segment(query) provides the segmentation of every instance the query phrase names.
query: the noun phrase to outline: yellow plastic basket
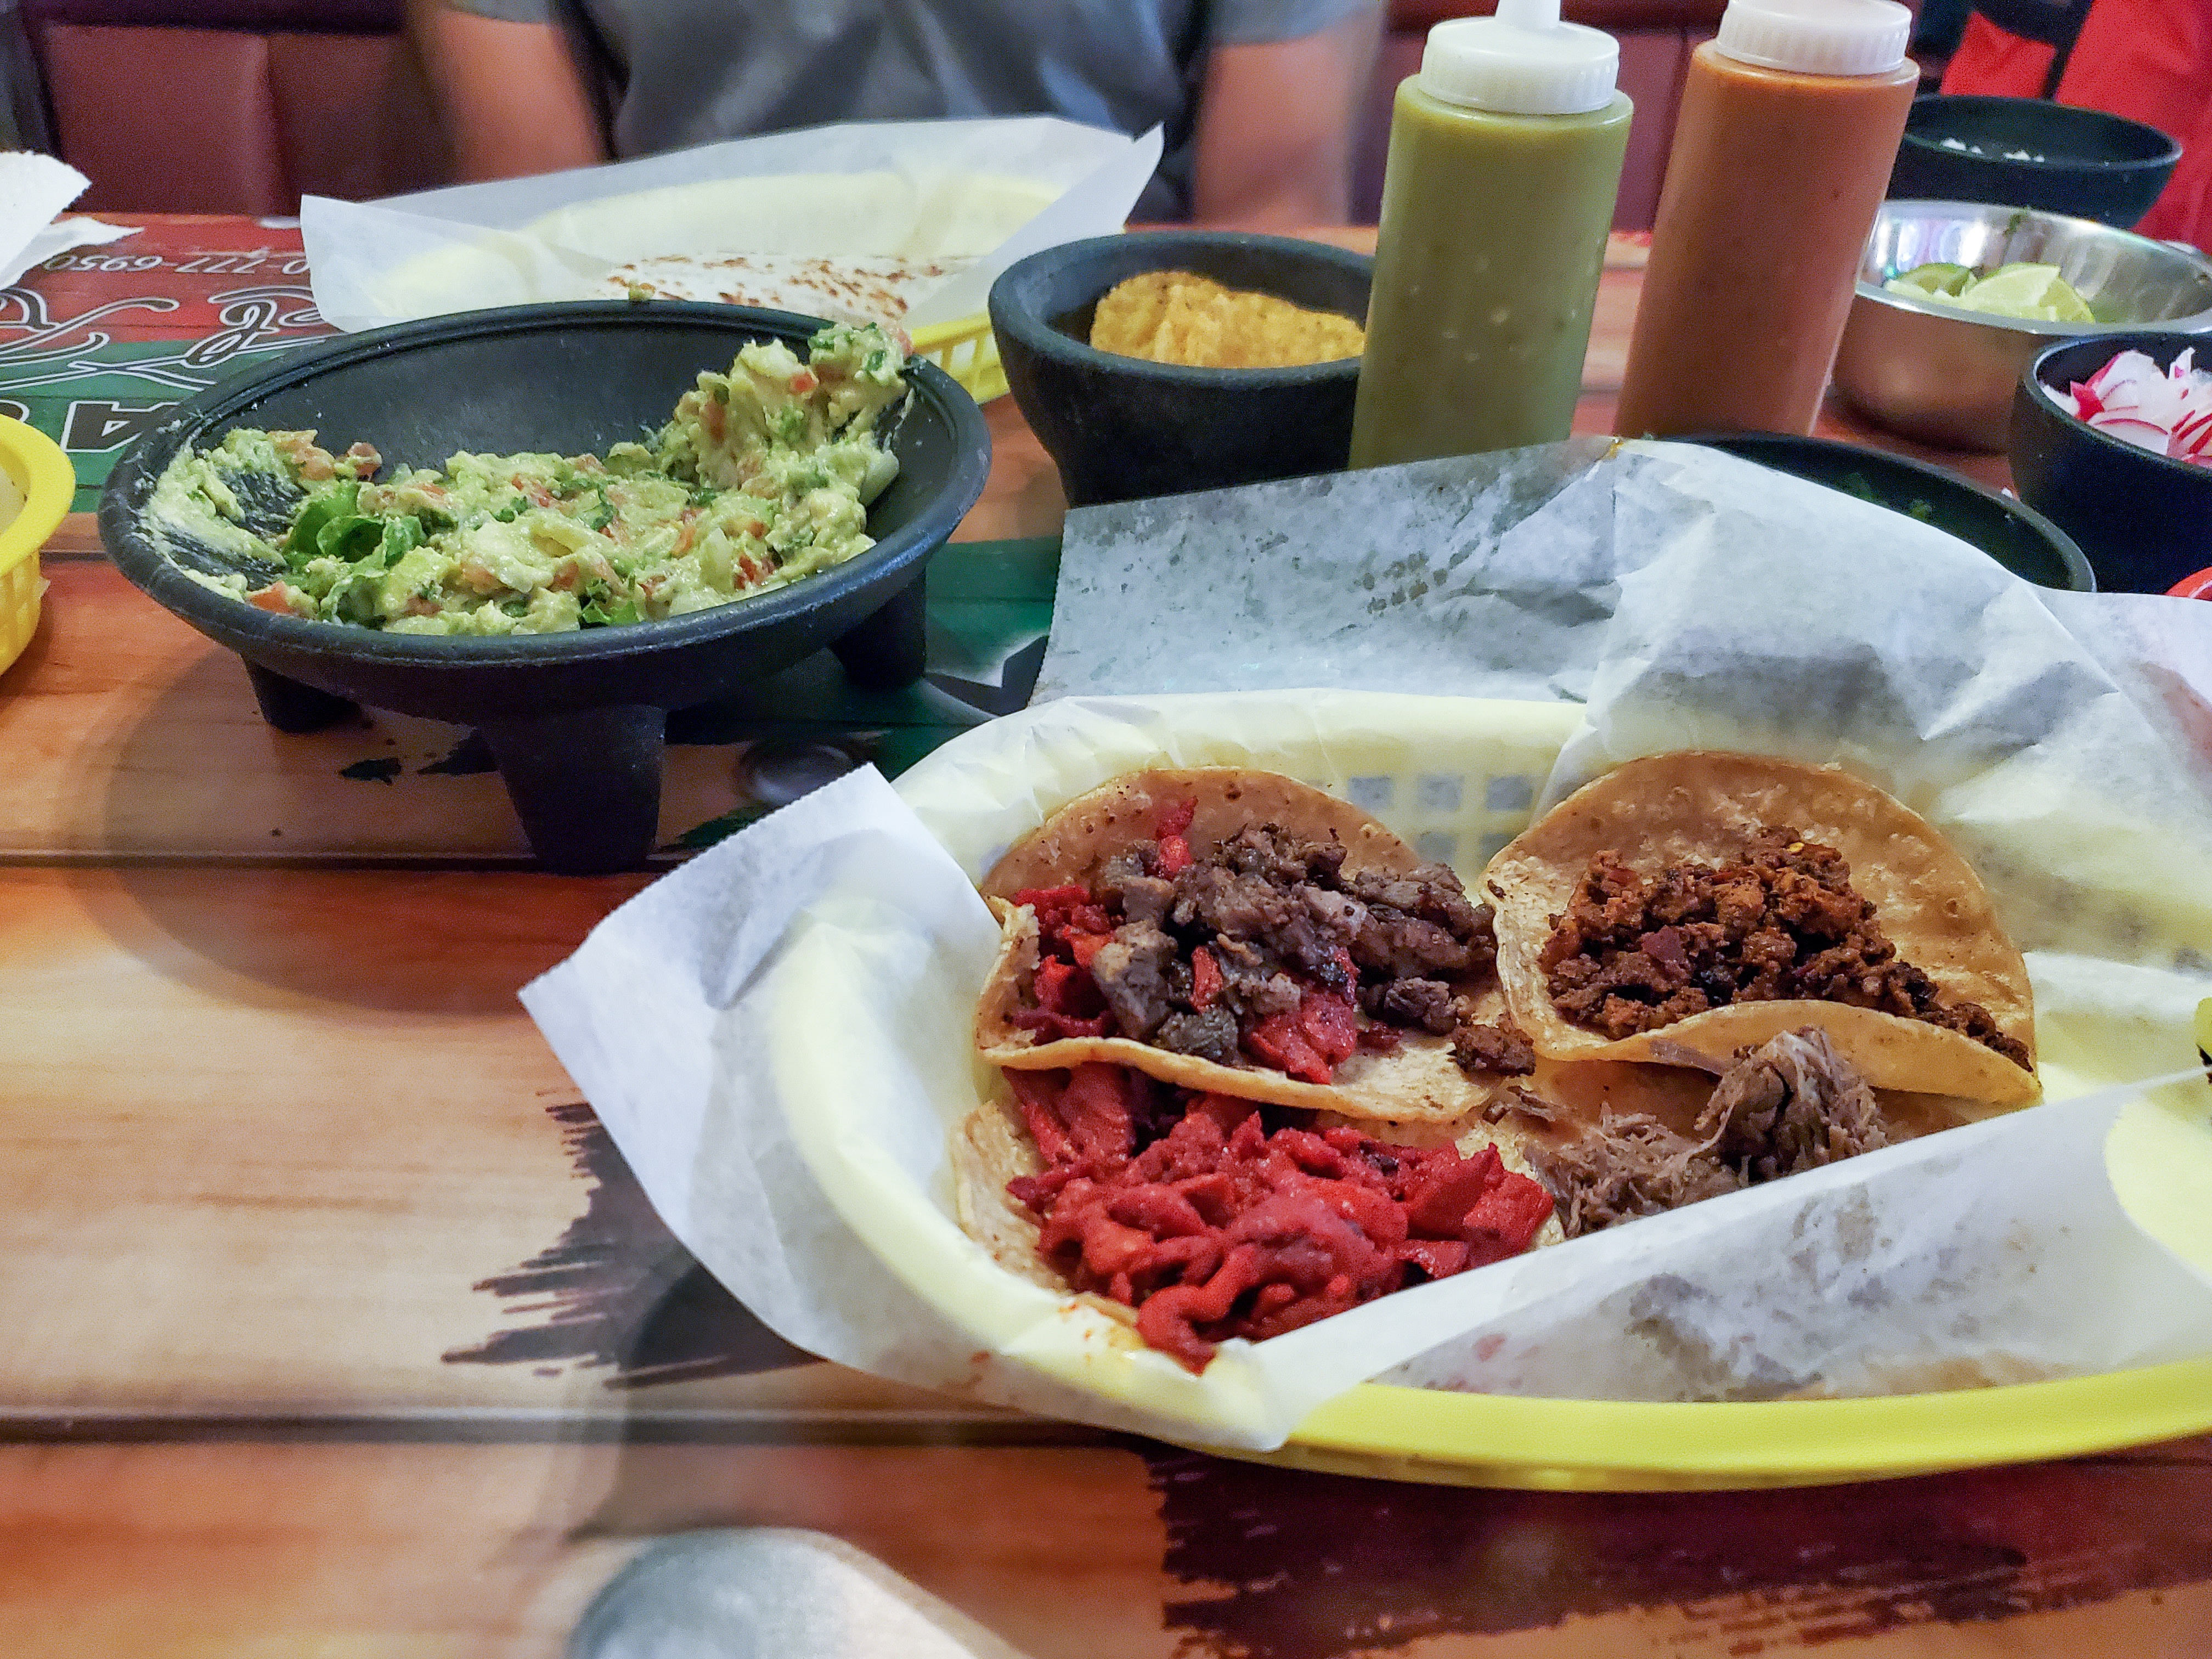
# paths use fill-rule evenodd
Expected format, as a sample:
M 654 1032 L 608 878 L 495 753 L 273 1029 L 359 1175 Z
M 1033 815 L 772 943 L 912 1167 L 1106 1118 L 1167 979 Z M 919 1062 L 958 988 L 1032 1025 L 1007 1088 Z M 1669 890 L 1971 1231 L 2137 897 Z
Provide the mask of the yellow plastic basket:
M 912 354 L 932 362 L 957 381 L 981 404 L 1007 392 L 1007 382 L 988 315 L 979 313 L 915 331 L 912 336 Z
M 1682 1403 L 1496 1395 L 1364 1382 L 1314 1408 L 1277 1450 L 1217 1454 L 1330 1473 L 1432 1483 L 1576 1491 L 1662 1491 L 1818 1485 L 2082 1455 L 2212 1430 L 2212 1357 L 2086 1376 L 1872 1397 Z M 1048 810 L 1120 773 L 1147 766 L 1258 765 L 1296 775 L 1364 806 L 1428 857 L 1479 870 L 1498 844 L 1527 826 L 1534 797 L 1580 716 L 1572 705 L 1293 690 L 1063 700 L 969 730 L 902 776 L 900 793 L 970 876 L 979 875 Z M 813 1161 L 839 1211 L 908 1283 L 986 1341 L 1017 1340 L 1025 1364 L 1060 1363 L 1054 1377 L 1119 1404 L 1197 1421 L 1180 1373 L 1115 1362 L 1032 1321 L 988 1263 L 978 1269 L 932 1199 L 887 1204 L 875 1171 L 840 1152 Z M 2131 1178 L 2130 1213 L 2198 1271 L 2212 1270 L 2212 1184 L 2197 1116 L 2167 1117 L 2161 1109 L 2134 1121 L 2181 1126 L 2175 1139 L 2135 1139 L 2122 1167 L 2155 1176 Z M 2076 1048 L 2076 1066 L 2057 1092 L 2076 1093 L 2130 1074 L 2118 1042 Z M 792 1037 L 802 1077 L 818 1066 L 863 1067 L 811 1034 Z M 842 1147 L 869 1142 L 833 1115 L 809 1129 Z M 2197 1013 L 2195 1038 L 2212 1053 L 2212 1000 Z M 973 1103 L 955 1087 L 941 1106 L 953 1122 Z M 803 995 L 820 987 L 796 984 L 793 1006 L 829 1006 Z M 965 1024 L 946 1042 L 965 1055 Z
M 40 620 L 41 592 L 39 553 L 71 507 L 76 486 L 74 470 L 65 453 L 53 441 L 33 427 L 0 416 L 0 465 L 22 502 L 11 519 L 0 527 L 0 672 L 5 672 L 27 647 Z

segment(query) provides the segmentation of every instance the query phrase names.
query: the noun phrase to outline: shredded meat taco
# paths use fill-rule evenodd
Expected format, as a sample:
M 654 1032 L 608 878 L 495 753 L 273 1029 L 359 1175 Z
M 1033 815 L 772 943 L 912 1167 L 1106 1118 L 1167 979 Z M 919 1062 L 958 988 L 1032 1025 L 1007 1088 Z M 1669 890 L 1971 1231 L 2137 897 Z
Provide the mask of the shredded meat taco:
M 1666 1060 L 1669 1044 L 1725 1056 L 1801 1028 L 1814 1028 L 1872 1086 L 2012 1104 L 2034 1098 L 2032 994 L 2023 958 L 2006 935 L 1975 872 L 1931 826 L 1883 792 L 1842 770 L 1741 754 L 1687 751 L 1632 762 L 1577 792 L 1496 855 L 1482 881 L 1496 908 L 1498 972 L 1512 1015 L 1539 1054 L 1553 1060 Z
M 1237 768 L 1134 773 L 1070 803 L 1000 863 L 981 887 L 1001 913 L 1005 942 L 979 1006 L 975 1038 L 985 1058 L 1012 1071 L 1062 1069 L 1100 1060 L 1132 1067 L 1168 1085 L 1370 1120 L 1447 1122 L 1480 1107 L 1506 1076 L 1528 1072 L 1534 1060 L 1525 1039 L 1504 1020 L 1489 907 L 1472 902 L 1450 869 L 1430 862 L 1359 810 L 1289 778 Z

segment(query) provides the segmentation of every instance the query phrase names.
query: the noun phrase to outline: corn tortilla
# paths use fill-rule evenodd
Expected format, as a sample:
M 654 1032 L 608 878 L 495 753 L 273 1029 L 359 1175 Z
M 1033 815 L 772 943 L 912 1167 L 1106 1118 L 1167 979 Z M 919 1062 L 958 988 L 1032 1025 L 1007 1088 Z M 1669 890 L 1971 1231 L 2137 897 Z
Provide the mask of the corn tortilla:
M 1477 1080 L 1458 1068 L 1448 1038 L 1406 1032 L 1391 1054 L 1362 1049 L 1338 1066 L 1328 1085 L 1303 1081 L 1248 1060 L 1228 1066 L 1124 1037 L 1065 1037 L 1044 1041 L 1010 1020 L 1011 1012 L 1026 1005 L 1040 947 L 1034 911 L 1010 902 L 1022 890 L 1079 884 L 1094 891 L 1105 863 L 1135 842 L 1150 840 L 1157 811 L 1182 800 L 1195 800 L 1196 811 L 1184 836 L 1194 858 L 1203 858 L 1249 826 L 1271 823 L 1318 842 L 1334 836 L 1347 848 L 1344 869 L 1408 873 L 1425 863 L 1414 850 L 1359 809 L 1288 777 L 1234 767 L 1139 772 L 1116 780 L 1071 802 L 1000 860 L 981 885 L 1000 914 L 1004 931 L 1000 951 L 978 1004 L 976 1043 L 986 1060 L 1016 1069 L 1059 1069 L 1095 1060 L 1123 1064 L 1165 1083 L 1274 1103 L 1339 1113 L 1350 1119 L 1437 1123 L 1458 1119 L 1486 1104 L 1503 1079 Z M 1486 969 L 1454 988 L 1478 995 L 1492 977 Z
M 1888 1012 L 1814 1000 L 1734 1003 L 1618 1040 L 1567 1021 L 1554 1006 L 1540 958 L 1554 916 L 1565 913 L 1593 855 L 1613 851 L 1643 875 L 1689 860 L 1714 866 L 1737 858 L 1761 825 L 1785 825 L 1843 854 L 1852 882 L 1901 956 L 1923 970 L 1949 1001 L 1971 1000 L 1988 1010 L 2002 1032 L 2033 1049 L 2033 997 L 2024 960 L 1999 923 L 1988 894 L 1971 867 L 1929 823 L 1884 792 L 1843 770 L 1743 754 L 1691 750 L 1632 761 L 1577 792 L 1498 853 L 1484 872 L 1484 895 L 1496 908 L 1499 977 L 1515 1018 L 1540 1055 L 1553 1060 L 1659 1060 L 1669 1042 L 1722 1058 L 1789 1030 L 1817 1025 L 1872 1086 L 2003 1103 L 2026 1103 L 2040 1092 L 2034 1073 L 1959 1032 Z

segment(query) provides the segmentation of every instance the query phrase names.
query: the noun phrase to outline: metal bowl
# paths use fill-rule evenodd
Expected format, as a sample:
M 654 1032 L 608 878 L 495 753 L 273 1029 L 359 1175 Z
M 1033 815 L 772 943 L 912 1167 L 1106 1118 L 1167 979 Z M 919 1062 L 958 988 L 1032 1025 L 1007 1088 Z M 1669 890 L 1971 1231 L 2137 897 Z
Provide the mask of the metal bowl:
M 1957 202 L 1902 201 L 1884 204 L 1863 256 L 1855 295 L 1834 369 L 1835 386 L 1853 408 L 1887 429 L 1936 445 L 1993 453 L 2007 447 L 2014 386 L 2034 354 L 2059 339 L 2148 329 L 2191 333 L 2212 331 L 2212 262 L 2196 252 L 2091 221 L 2014 208 Z M 1922 264 L 1947 261 L 1985 271 L 2005 263 L 2054 263 L 2096 315 L 2094 325 L 2021 320 L 1966 312 L 1886 290 L 1882 282 Z

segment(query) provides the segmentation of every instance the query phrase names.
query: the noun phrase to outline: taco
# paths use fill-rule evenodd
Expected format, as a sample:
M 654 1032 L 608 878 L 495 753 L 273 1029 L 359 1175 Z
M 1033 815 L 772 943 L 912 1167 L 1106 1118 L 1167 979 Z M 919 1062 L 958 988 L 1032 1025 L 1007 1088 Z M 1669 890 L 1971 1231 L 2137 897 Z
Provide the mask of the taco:
M 1104 1310 L 1139 1341 L 1201 1371 L 1221 1340 L 1279 1335 L 1398 1290 L 1498 1261 L 1562 1237 L 1551 1193 L 1532 1176 L 1507 1132 L 1474 1121 L 1407 1139 L 1369 1133 L 1382 1129 L 1227 1095 L 1176 1087 L 1123 1065 L 1091 1060 L 1066 1070 L 1005 1071 L 1006 1094 L 974 1111 L 952 1136 L 951 1159 L 960 1224 L 1008 1271 Z
M 1360 810 L 1288 777 L 1234 768 L 1133 773 L 1070 803 L 1000 862 L 981 884 L 1002 917 L 1003 945 L 979 1003 L 975 1038 L 984 1059 L 1013 1071 L 1064 1069 L 1097 1061 L 1124 1065 L 1168 1085 L 1370 1120 L 1448 1122 L 1480 1108 L 1507 1076 L 1528 1072 L 1534 1057 L 1502 1017 L 1489 907 L 1473 902 L 1449 868 L 1431 863 Z
M 1725 1058 L 1787 1031 L 1815 1027 L 1870 1085 L 2006 1104 L 2034 1098 L 2033 1003 L 2027 969 L 1972 870 L 1929 824 L 1883 792 L 1840 769 L 1735 753 L 1687 751 L 1630 762 L 1576 793 L 1495 855 L 1481 883 L 1494 904 L 1498 973 L 1512 1016 L 1540 1055 L 1553 1060 L 1667 1060 L 1686 1051 Z

